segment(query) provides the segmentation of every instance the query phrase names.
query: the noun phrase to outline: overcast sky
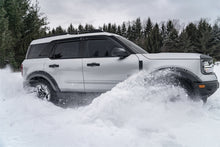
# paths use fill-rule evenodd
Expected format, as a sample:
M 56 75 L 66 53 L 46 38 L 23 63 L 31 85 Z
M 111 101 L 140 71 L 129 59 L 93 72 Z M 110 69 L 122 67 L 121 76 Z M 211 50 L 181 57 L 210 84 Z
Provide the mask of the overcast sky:
M 198 21 L 201 18 L 208 18 L 212 24 L 220 15 L 220 0 L 39 0 L 39 4 L 41 8 L 41 12 L 43 12 L 48 19 L 50 28 L 55 27 L 60 25 L 65 28 L 71 23 L 75 26 L 78 26 L 79 23 L 83 25 L 87 23 L 96 26 L 101 26 L 105 23 L 113 23 L 120 24 L 124 21 L 131 21 L 139 17 L 144 21 L 149 17 L 155 22 L 167 21 L 169 19 L 179 19 L 181 23 L 185 23 Z

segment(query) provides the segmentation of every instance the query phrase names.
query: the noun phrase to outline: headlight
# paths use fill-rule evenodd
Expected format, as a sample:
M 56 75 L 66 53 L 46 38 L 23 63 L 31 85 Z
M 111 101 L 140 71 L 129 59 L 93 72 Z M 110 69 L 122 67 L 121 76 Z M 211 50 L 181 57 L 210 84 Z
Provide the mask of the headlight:
M 213 63 L 213 59 L 209 56 L 205 55 L 201 55 L 201 72 L 204 74 L 208 74 L 213 73 L 214 64 Z

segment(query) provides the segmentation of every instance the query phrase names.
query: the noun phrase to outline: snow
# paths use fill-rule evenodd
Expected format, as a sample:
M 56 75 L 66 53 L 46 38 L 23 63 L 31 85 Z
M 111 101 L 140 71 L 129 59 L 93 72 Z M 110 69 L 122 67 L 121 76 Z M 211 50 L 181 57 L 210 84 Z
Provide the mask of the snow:
M 63 108 L 42 100 L 37 99 L 34 94 L 29 94 L 24 91 L 22 87 L 22 79 L 20 73 L 13 73 L 8 69 L 0 70 L 0 147 L 74 147 L 145 147 L 216 147 L 220 147 L 220 105 L 219 90 L 209 98 L 207 104 L 203 105 L 201 101 L 190 101 L 183 89 L 170 85 L 156 84 L 152 81 L 155 79 L 150 76 L 146 76 L 144 72 L 141 72 L 118 85 L 110 91 L 99 96 L 89 105 L 78 107 L 73 107 Z M 215 71 L 220 78 L 220 66 L 216 66 Z

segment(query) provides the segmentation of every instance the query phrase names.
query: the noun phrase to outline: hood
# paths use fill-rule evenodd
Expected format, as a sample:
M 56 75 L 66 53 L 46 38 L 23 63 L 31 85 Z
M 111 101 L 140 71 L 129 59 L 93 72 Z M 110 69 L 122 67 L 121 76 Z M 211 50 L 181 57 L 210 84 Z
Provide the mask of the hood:
M 143 56 L 145 56 L 147 58 L 154 60 L 168 60 L 166 59 L 173 60 L 182 60 L 180 59 L 185 60 L 200 60 L 200 58 L 201 54 L 195 53 L 158 53 L 154 54 L 148 53 L 150 54 L 143 54 Z

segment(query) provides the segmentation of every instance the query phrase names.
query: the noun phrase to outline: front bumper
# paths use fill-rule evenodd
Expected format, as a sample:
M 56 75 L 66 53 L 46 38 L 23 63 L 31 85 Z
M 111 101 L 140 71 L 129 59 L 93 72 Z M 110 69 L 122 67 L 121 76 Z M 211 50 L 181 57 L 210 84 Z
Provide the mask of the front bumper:
M 212 95 L 219 87 L 219 82 L 216 80 L 214 81 L 200 82 L 194 83 L 194 87 L 196 91 L 197 94 L 202 97 L 208 97 Z

